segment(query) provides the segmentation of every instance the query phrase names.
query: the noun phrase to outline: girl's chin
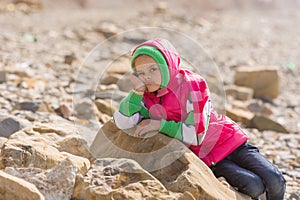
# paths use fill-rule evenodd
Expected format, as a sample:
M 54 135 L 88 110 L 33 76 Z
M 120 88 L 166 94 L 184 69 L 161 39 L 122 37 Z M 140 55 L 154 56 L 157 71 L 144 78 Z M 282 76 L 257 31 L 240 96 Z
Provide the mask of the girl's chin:
M 148 93 L 149 92 L 154 92 L 158 90 L 159 90 L 159 85 L 154 85 L 150 84 L 152 85 L 146 85 Z

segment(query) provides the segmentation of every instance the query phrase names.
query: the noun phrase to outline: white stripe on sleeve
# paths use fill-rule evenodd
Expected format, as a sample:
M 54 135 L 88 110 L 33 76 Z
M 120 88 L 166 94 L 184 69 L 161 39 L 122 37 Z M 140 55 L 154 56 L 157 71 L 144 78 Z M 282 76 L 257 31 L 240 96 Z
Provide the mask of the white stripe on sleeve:
M 114 121 L 117 126 L 117 127 L 123 130 L 126 129 L 132 128 L 138 124 L 141 120 L 143 117 L 139 113 L 135 113 L 135 114 L 129 117 L 122 114 L 121 112 L 117 111 L 113 114 Z

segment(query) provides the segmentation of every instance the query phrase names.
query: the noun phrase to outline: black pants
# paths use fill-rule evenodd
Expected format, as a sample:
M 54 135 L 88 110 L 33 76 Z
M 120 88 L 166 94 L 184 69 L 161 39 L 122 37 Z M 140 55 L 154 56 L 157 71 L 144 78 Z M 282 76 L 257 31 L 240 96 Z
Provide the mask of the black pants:
M 283 200 L 285 191 L 285 180 L 282 175 L 275 166 L 259 153 L 258 149 L 254 146 L 246 142 L 227 157 L 215 165 L 212 169 L 216 177 L 224 177 L 231 186 L 235 187 L 239 191 L 246 194 L 254 199 L 258 199 L 261 194 L 266 190 L 267 200 Z

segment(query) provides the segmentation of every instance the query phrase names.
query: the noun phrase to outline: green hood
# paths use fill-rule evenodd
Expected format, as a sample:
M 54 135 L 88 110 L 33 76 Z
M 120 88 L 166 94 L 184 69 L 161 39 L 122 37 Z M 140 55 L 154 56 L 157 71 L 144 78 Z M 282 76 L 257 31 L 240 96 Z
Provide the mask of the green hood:
M 161 83 L 160 88 L 163 88 L 167 86 L 170 80 L 170 74 L 169 70 L 168 65 L 164 57 L 160 51 L 156 48 L 151 46 L 141 46 L 137 48 L 133 54 L 131 61 L 131 66 L 134 71 L 135 69 L 134 62 L 136 58 L 140 55 L 147 55 L 151 57 L 155 60 L 159 67 L 161 72 Z

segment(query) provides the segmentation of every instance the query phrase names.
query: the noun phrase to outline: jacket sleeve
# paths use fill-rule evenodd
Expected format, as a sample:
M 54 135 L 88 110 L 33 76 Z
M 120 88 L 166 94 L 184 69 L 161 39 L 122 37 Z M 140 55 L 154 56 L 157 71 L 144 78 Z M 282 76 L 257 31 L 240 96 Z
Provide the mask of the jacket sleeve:
M 137 94 L 132 91 L 131 91 L 128 96 L 123 99 L 120 104 L 119 109 L 120 113 L 121 113 L 126 116 L 131 116 L 136 113 L 140 111 L 142 106 L 141 103 L 143 96 Z
M 143 96 L 137 94 L 132 91 L 131 91 L 128 96 L 123 99 L 120 104 L 119 109 L 119 110 L 114 113 L 113 116 L 114 121 L 118 128 L 123 129 L 127 129 L 132 128 L 138 124 L 142 119 L 149 116 L 147 109 L 142 105 L 142 100 Z
M 208 86 L 205 80 L 202 77 L 201 81 L 197 81 L 190 87 L 192 87 L 192 91 L 190 93 L 191 99 L 193 103 L 194 113 L 194 124 L 196 129 L 196 133 L 200 136 L 197 137 L 202 137 L 202 141 L 205 136 L 208 129 L 209 124 L 210 120 L 210 117 L 212 109 L 210 97 L 210 94 Z
M 198 136 L 202 136 L 198 134 L 196 134 L 194 123 L 194 113 L 193 106 L 192 102 L 188 99 L 186 107 L 187 109 L 188 115 L 184 122 L 179 122 L 163 120 L 161 121 L 160 132 L 165 134 L 171 137 L 176 138 L 188 145 L 200 145 L 203 140 L 203 139 Z
M 162 120 L 161 123 L 160 132 L 161 132 L 171 137 L 177 138 L 187 144 L 192 145 L 200 145 L 203 141 L 206 135 L 210 121 L 211 105 L 211 101 L 209 98 L 209 93 L 207 85 L 205 81 L 201 82 L 201 92 L 195 94 L 191 93 L 188 99 L 187 98 L 186 109 L 188 115 L 184 122 L 179 122 Z M 195 103 L 196 97 L 200 101 L 201 99 L 201 109 L 198 103 Z M 197 132 L 197 127 L 204 131 L 202 132 Z M 195 116 L 195 105 L 196 109 L 197 116 Z M 200 99 L 199 94 L 202 94 Z

